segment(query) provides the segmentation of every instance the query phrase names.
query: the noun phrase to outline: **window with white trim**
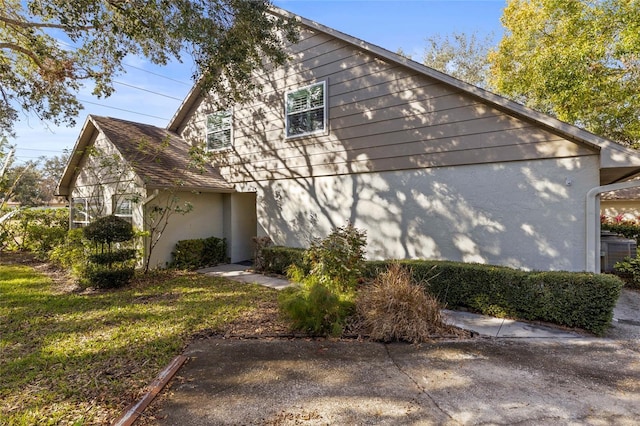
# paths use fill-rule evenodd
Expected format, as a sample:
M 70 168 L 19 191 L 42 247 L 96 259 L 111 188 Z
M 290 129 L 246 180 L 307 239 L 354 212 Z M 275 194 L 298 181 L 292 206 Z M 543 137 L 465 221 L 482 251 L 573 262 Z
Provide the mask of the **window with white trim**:
M 87 226 L 90 222 L 96 218 L 101 210 L 101 204 L 99 199 L 95 197 L 73 197 L 71 204 L 71 216 L 72 226 L 74 228 Z
M 327 128 L 326 87 L 326 82 L 323 81 L 292 91 L 286 93 L 286 137 L 294 137 L 324 132 Z
M 207 125 L 206 146 L 208 151 L 213 151 L 231 147 L 232 143 L 232 114 L 231 110 L 226 110 L 213 113 L 207 115 Z
M 133 203 L 132 199 L 122 195 L 113 195 L 112 201 L 113 205 L 113 211 L 112 209 L 114 215 L 123 219 L 132 224 L 133 216 Z

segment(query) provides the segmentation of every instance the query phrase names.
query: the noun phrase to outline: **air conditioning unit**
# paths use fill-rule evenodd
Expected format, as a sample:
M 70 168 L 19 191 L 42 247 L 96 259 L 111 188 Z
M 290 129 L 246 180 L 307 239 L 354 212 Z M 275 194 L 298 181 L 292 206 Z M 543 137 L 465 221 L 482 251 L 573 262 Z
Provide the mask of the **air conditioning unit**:
M 632 239 L 629 239 L 609 231 L 601 231 L 601 272 L 613 272 L 615 264 L 623 260 L 627 257 L 635 258 L 637 255 L 636 251 L 637 247 L 636 240 Z

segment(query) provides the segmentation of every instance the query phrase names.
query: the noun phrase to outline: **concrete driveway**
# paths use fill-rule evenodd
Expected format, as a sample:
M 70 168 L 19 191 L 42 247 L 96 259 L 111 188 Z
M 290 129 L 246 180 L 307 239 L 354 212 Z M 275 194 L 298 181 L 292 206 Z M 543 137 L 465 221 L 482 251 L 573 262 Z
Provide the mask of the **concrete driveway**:
M 363 425 L 496 424 L 637 425 L 640 418 L 640 349 L 638 343 L 591 339 L 577 340 L 545 340 L 481 339 L 439 342 L 419 346 L 349 341 L 279 340 L 212 340 L 195 342 L 187 353 L 192 359 L 178 374 L 170 389 L 151 411 L 158 419 L 152 424 L 167 425 L 327 425 Z
M 303 339 L 207 339 L 194 342 L 184 354 L 190 358 L 163 394 L 144 414 L 141 423 L 163 425 L 372 425 L 486 424 L 640 425 L 640 293 L 625 291 L 616 312 L 616 320 L 606 338 L 507 338 L 483 337 L 466 340 L 443 340 L 421 345 Z

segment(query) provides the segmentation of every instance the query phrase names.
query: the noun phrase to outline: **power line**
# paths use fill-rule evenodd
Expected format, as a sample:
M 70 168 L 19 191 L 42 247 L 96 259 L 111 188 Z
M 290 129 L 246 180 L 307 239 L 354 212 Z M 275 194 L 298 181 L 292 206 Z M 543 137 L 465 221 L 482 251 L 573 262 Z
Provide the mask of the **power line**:
M 162 78 L 181 84 L 187 86 L 192 86 L 192 84 L 179 80 L 160 74 L 151 71 L 135 66 L 125 63 L 123 63 L 124 66 L 142 71 Z
M 65 150 L 66 149 L 54 150 L 47 149 L 31 148 L 24 148 L 16 146 L 16 150 L 34 151 L 43 152 L 64 152 Z
M 164 94 L 147 89 L 119 81 L 114 80 L 113 82 L 124 86 L 154 94 L 160 96 L 179 101 L 182 101 L 183 99 Z
M 90 104 L 102 107 L 121 111 L 139 115 L 145 116 L 162 120 L 167 121 L 170 119 L 166 118 L 165 118 L 139 112 L 111 106 L 109 106 L 102 104 L 90 101 L 80 99 L 81 102 L 84 103 Z

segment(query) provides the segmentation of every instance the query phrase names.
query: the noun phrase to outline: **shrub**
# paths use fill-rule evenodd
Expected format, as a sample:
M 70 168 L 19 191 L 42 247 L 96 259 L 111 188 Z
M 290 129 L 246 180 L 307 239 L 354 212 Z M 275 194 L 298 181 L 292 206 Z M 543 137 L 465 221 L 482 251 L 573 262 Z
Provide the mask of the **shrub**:
M 329 335 L 338 336 L 342 334 L 345 319 L 353 312 L 354 306 L 352 295 L 337 294 L 321 283 L 316 281 L 284 289 L 279 295 L 279 304 L 285 317 L 291 324 L 291 328 L 313 335 Z
M 617 262 L 614 266 L 614 273 L 618 276 L 624 281 L 627 286 L 634 288 L 640 289 L 640 257 L 631 258 L 627 256 L 623 261 Z
M 191 270 L 209 266 L 213 266 L 225 262 L 227 249 L 226 240 L 215 237 L 210 237 L 205 239 L 201 239 L 181 240 L 176 243 L 172 256 L 173 258 L 169 266 L 173 268 Z
M 400 263 L 411 267 L 414 279 L 420 282 L 428 278 L 428 291 L 436 296 L 441 302 L 452 308 L 468 308 L 489 315 L 529 320 L 540 320 L 568 326 L 582 328 L 599 336 L 609 327 L 622 284 L 620 279 L 612 275 L 569 272 L 527 272 L 505 267 L 442 261 L 400 261 Z M 388 266 L 388 262 L 376 261 L 367 263 L 367 276 L 373 277 Z
M 49 259 L 57 265 L 70 271 L 76 278 L 80 278 L 83 274 L 86 263 L 87 256 L 90 250 L 89 242 L 84 237 L 83 230 L 79 228 L 68 230 L 62 242 L 49 252 Z
M 116 288 L 128 284 L 134 273 L 134 261 L 137 250 L 129 248 L 114 248 L 115 243 L 131 242 L 134 236 L 134 232 L 131 224 L 122 218 L 112 215 L 99 218 L 83 229 L 83 233 L 86 239 L 92 242 L 94 253 L 88 256 L 89 263 L 84 271 L 83 276 L 90 286 L 98 288 Z
M 346 226 L 338 227 L 324 239 L 314 241 L 311 246 L 305 253 L 305 260 L 311 266 L 310 274 L 315 275 L 324 284 L 342 291 L 354 290 L 364 269 L 364 265 L 366 241 L 366 232 L 356 228 L 349 222 Z
M 410 270 L 397 263 L 392 263 L 387 270 L 379 274 L 372 283 L 360 289 L 356 301 L 356 309 L 361 329 L 373 339 L 387 342 L 399 340 L 415 343 L 426 342 L 433 334 L 442 334 L 450 331 L 454 328 L 443 323 L 441 315 L 441 305 L 435 297 L 425 292 L 424 287 L 415 281 Z
M 41 257 L 47 257 L 47 253 L 62 242 L 68 229 L 69 212 L 68 208 L 52 209 L 31 208 L 16 211 L 10 219 L 0 223 L 0 250 L 21 251 L 30 251 Z M 1 217 L 10 211 L 5 209 L 0 212 Z
M 328 334 L 337 335 L 341 334 L 348 316 L 353 312 L 356 284 L 364 265 L 364 248 L 366 244 L 365 233 L 349 225 L 337 228 L 323 240 L 315 242 L 304 254 L 304 266 L 291 265 L 287 270 L 287 275 L 294 281 L 300 284 L 283 294 L 279 300 L 281 309 L 285 317 L 290 320 L 294 329 L 314 334 Z
M 91 264 L 84 270 L 84 277 L 90 285 L 96 288 L 108 289 L 126 286 L 131 280 L 135 274 L 135 270 L 133 266 L 117 268 L 116 269 L 107 267 L 100 265 Z
M 293 248 L 281 246 L 271 246 L 269 247 L 265 247 L 261 250 L 262 256 L 262 267 L 261 271 L 268 273 L 272 273 L 282 275 L 286 275 L 288 268 L 293 265 L 302 269 L 306 272 L 308 272 L 309 268 L 304 259 L 305 250 L 301 248 Z

